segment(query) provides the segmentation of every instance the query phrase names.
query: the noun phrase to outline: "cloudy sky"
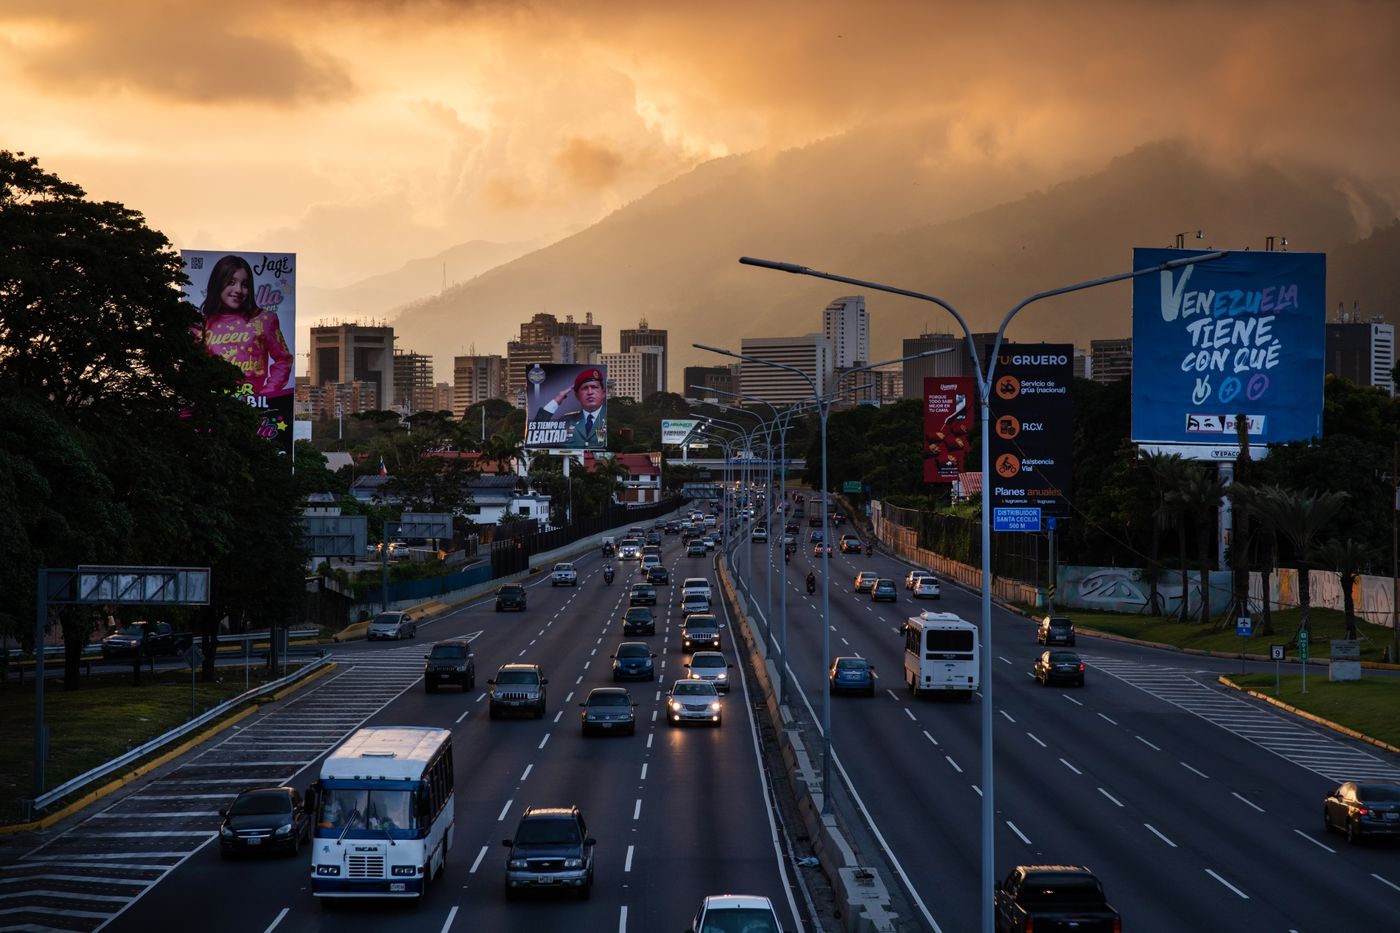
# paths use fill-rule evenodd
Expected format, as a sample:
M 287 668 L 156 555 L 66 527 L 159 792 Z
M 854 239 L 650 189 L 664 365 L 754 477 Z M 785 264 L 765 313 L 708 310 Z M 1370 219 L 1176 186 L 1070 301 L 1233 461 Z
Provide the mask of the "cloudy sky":
M 941 159 L 951 163 L 1022 163 L 1053 172 L 1093 167 L 1145 140 L 1184 135 L 1217 156 L 1287 153 L 1325 162 L 1400 189 L 1400 4 L 1389 0 L 1177 0 L 1173 2 L 928 2 L 581 0 L 281 0 L 0 0 L 0 148 L 24 151 L 91 194 L 137 207 L 180 248 L 295 250 L 308 284 L 337 286 L 467 240 L 534 240 L 593 222 L 702 161 L 732 153 L 797 146 L 871 120 L 939 119 L 949 127 Z

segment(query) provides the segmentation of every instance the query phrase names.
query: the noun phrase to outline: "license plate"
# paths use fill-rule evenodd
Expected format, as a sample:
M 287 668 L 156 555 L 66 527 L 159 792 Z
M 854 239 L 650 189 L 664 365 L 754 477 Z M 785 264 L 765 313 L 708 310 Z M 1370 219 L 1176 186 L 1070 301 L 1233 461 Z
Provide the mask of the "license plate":
M 401 882 L 391 882 L 388 889 L 392 892 L 403 892 L 407 889 L 405 883 Z
M 1384 814 L 1384 819 L 1388 821 L 1395 821 L 1400 820 L 1400 812 L 1388 812 Z
M 259 837 L 250 837 L 245 840 L 247 845 L 259 845 L 263 840 Z
M 545 884 L 552 884 L 555 880 L 554 876 L 550 875 L 539 875 L 536 883 Z

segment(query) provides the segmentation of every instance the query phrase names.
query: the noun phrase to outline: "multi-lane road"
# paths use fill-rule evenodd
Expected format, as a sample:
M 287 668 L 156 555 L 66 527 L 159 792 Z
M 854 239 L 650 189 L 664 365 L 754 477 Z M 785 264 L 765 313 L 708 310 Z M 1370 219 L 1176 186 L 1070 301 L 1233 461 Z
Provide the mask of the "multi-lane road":
M 1218 684 L 1216 678 L 1239 664 L 1080 636 L 1076 648 L 1087 664 L 1086 687 L 1043 687 L 1029 674 L 1039 648 L 1032 622 L 996 608 L 993 619 L 995 866 L 1000 877 L 1018 863 L 1086 864 L 1100 876 L 1127 929 L 1292 931 L 1396 929 L 1400 915 L 1400 850 L 1393 845 L 1350 846 L 1322 829 L 1322 797 L 1347 779 L 1400 780 L 1398 757 L 1262 706 Z M 832 742 L 840 768 L 925 909 L 924 923 L 948 933 L 977 929 L 980 915 L 980 696 L 969 703 L 913 698 L 902 680 L 902 620 L 921 610 L 952 611 L 973 622 L 980 618 L 980 596 L 945 584 L 941 600 L 912 600 L 903 583 L 908 567 L 890 557 L 834 554 L 830 557 L 831 654 L 859 655 L 872 661 L 879 677 L 876 697 L 833 697 Z M 822 699 L 821 591 L 809 598 L 802 580 L 810 569 L 820 570 L 803 529 L 788 571 L 788 661 L 818 722 Z M 867 568 L 897 580 L 901 600 L 877 603 L 851 589 L 855 574 Z M 760 615 L 767 608 L 766 549 L 755 552 L 750 590 Z M 775 591 L 783 571 L 780 555 L 773 571 Z
M 682 557 L 676 536 L 668 536 L 664 553 L 674 584 L 658 588 L 657 633 L 637 640 L 653 643 L 660 682 L 628 684 L 637 704 L 638 727 L 634 737 L 581 737 L 578 705 L 592 686 L 612 685 L 610 654 L 623 639 L 621 621 L 636 562 L 621 563 L 615 583 L 604 586 L 598 557 L 580 559 L 580 586 L 552 588 L 547 574 L 529 585 L 526 613 L 496 613 L 488 597 L 419 626 L 417 640 L 338 645 L 334 674 L 223 735 L 157 778 L 107 799 L 70 828 L 0 872 L 0 929 L 226 931 L 326 931 L 366 929 L 414 931 L 682 930 L 707 893 L 750 893 L 771 896 L 789 930 L 811 930 L 771 813 L 744 681 L 735 684 L 727 699 L 723 727 L 666 727 L 663 695 L 673 677 L 686 675 L 678 637 L 680 580 L 690 574 L 715 579 L 712 559 Z M 321 758 L 350 731 L 367 724 L 432 725 L 453 730 L 456 771 L 456 829 L 445 873 L 415 909 L 402 902 L 358 902 L 326 912 L 309 892 L 307 857 L 221 861 L 215 836 L 219 811 L 240 788 L 266 783 L 310 784 Z M 527 805 L 579 805 L 596 840 L 596 883 L 590 900 L 544 896 L 505 900 L 503 846 Z M 487 720 L 486 681 L 501 663 L 538 662 L 548 680 L 548 714 L 542 719 Z M 464 693 L 445 688 L 429 696 L 421 684 L 423 657 L 434 639 L 471 636 L 477 663 L 477 687 Z

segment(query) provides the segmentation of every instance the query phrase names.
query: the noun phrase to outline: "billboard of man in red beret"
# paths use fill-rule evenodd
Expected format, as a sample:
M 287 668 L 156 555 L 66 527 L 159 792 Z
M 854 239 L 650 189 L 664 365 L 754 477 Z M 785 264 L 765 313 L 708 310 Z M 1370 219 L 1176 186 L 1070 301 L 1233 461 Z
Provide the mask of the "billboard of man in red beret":
M 525 447 L 536 448 L 605 449 L 607 445 L 606 422 L 606 373 L 604 367 L 561 364 L 533 366 L 527 377 L 535 394 L 526 410 L 533 408 L 534 413 L 527 426 Z M 540 398 L 547 399 L 541 404 L 536 402 Z

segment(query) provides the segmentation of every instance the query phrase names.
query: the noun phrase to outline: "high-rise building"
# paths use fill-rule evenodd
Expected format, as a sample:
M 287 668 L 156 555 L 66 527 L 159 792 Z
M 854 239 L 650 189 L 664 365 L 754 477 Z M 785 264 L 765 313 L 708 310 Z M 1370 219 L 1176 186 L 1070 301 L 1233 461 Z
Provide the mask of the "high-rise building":
M 1383 389 L 1393 396 L 1396 391 L 1391 377 L 1396 362 L 1394 332 L 1394 326 L 1379 318 L 1363 321 L 1359 319 L 1359 309 L 1347 312 L 1339 307 L 1337 319 L 1326 323 L 1325 338 L 1325 372 L 1348 380 L 1360 386 L 1371 386 Z
M 363 412 L 380 410 L 377 394 L 377 387 L 374 383 L 364 382 L 312 384 L 304 377 L 298 377 L 294 398 L 294 410 L 298 420 L 327 420 Z
M 1091 379 L 1093 370 L 1092 365 L 1092 360 L 1086 350 L 1076 347 L 1074 351 L 1074 356 L 1072 364 L 1073 369 L 1072 374 L 1074 378 L 1085 379 Z
M 599 365 L 604 366 L 609 384 L 609 398 L 626 398 L 639 402 L 655 394 L 659 380 L 661 353 L 646 348 L 624 353 L 603 353 L 599 355 Z
M 718 390 L 722 392 L 737 392 L 739 366 L 735 364 L 718 366 L 692 366 L 683 368 L 683 394 L 685 398 L 701 399 L 708 397 L 706 390 Z
M 375 402 L 385 410 L 395 405 L 393 393 L 394 367 L 393 357 L 394 332 L 392 327 L 349 323 L 311 327 L 311 349 L 308 368 L 308 383 L 314 387 L 332 384 L 369 383 L 373 385 Z
M 740 351 L 748 356 L 793 367 L 805 374 L 805 378 L 791 371 L 745 360 L 740 363 L 739 393 L 756 397 L 773 405 L 799 402 L 812 398 L 814 386 L 817 394 L 825 394 L 830 388 L 834 369 L 830 344 L 823 334 L 810 334 L 801 336 L 757 338 L 743 338 Z
M 572 315 L 566 315 L 565 320 L 561 322 L 552 314 L 542 312 L 534 315 L 530 321 L 521 324 L 519 342 L 529 344 L 548 344 L 555 337 L 568 337 L 573 339 L 573 345 L 570 351 L 575 357 L 567 362 L 586 362 L 591 359 L 590 354 L 602 352 L 602 326 L 593 323 L 591 312 L 587 313 L 583 323 L 575 322 Z
M 550 363 L 554 361 L 554 347 L 550 342 L 538 343 L 529 343 L 518 341 L 512 341 L 507 343 L 506 364 L 507 369 L 506 382 L 506 400 L 516 407 L 523 407 L 525 403 L 525 395 L 529 385 L 525 375 L 529 367 L 537 363 Z
M 624 353 L 640 347 L 654 347 L 660 349 L 660 391 L 667 391 L 669 387 L 667 366 L 668 348 L 668 331 L 651 329 L 644 317 L 636 329 L 624 329 L 620 331 L 620 350 Z
M 1130 378 L 1132 373 L 1132 338 L 1120 338 L 1116 339 L 1090 340 L 1090 356 L 1091 378 L 1101 384 L 1108 384 Z
M 832 348 L 835 369 L 846 369 L 866 365 L 869 361 L 869 326 L 864 296 L 849 296 L 834 300 L 823 310 L 823 333 Z
M 435 410 L 436 400 L 433 378 L 433 357 L 415 352 L 395 349 L 393 357 L 394 383 L 394 396 L 398 408 L 404 415 Z
M 469 355 L 454 357 L 453 400 L 454 416 L 459 419 L 463 417 L 467 408 L 489 399 L 507 397 L 506 382 L 506 358 L 500 355 Z
M 922 399 L 924 379 L 928 377 L 971 376 L 975 382 L 978 376 L 969 355 L 966 337 L 961 335 L 924 333 L 915 338 L 903 338 L 901 356 L 908 356 L 932 350 L 946 350 L 950 351 L 919 359 L 906 360 L 901 364 L 903 373 L 903 398 Z M 989 358 L 996 338 L 996 333 L 974 333 L 972 338 L 984 367 Z

